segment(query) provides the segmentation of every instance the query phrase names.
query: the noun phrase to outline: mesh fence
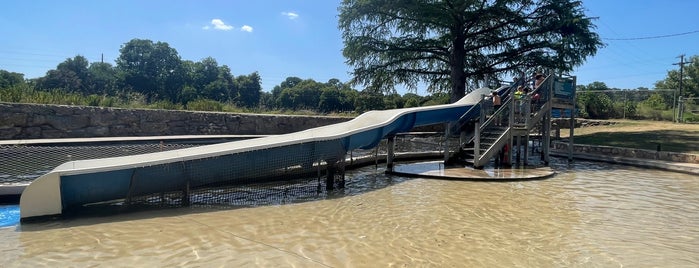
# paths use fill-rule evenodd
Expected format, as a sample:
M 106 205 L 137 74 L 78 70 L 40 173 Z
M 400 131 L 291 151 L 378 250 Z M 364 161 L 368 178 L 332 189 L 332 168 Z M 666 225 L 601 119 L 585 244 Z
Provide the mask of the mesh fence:
M 684 122 L 699 123 L 699 98 L 682 98 L 678 103 L 678 115 L 679 121 Z
M 245 153 L 226 155 L 202 159 L 143 167 L 130 174 L 131 180 L 124 185 L 119 185 L 92 193 L 101 199 L 90 200 L 95 196 L 64 196 L 63 204 L 66 214 L 85 210 L 85 201 L 92 204 L 86 209 L 118 207 L 120 211 L 127 209 L 191 206 L 252 206 L 289 203 L 322 198 L 328 194 L 327 184 L 332 183 L 337 187 L 345 183 L 344 171 L 349 165 L 358 163 L 373 164 L 384 158 L 387 151 L 387 140 L 382 140 L 375 148 L 363 150 L 359 149 L 345 152 L 341 140 L 329 140 L 263 149 Z M 0 165 L 0 182 L 4 184 L 19 182 L 28 183 L 66 161 L 138 154 L 198 146 L 190 144 L 173 144 L 163 145 L 155 144 L 88 146 L 5 146 L 1 148 L 2 159 L 12 159 Z M 439 133 L 397 135 L 395 149 L 396 153 L 407 152 L 440 151 L 444 149 L 444 135 Z M 61 188 L 66 191 L 88 187 L 95 177 L 75 175 L 62 177 Z M 113 201 L 100 203 L 106 196 Z M 108 172 L 97 177 L 110 177 Z M 126 191 L 118 191 L 121 186 Z
M 637 119 L 690 122 L 699 122 L 699 112 L 697 112 L 697 98 L 679 98 L 676 90 L 600 90 L 578 91 L 576 96 L 577 110 L 578 116 L 591 119 Z
M 154 143 L 152 144 L 116 145 L 74 146 L 40 146 L 36 145 L 30 146 L 20 145 L 14 146 L 4 145 L 0 145 L 0 185 L 28 183 L 51 170 L 61 164 L 69 161 L 123 156 L 141 154 L 186 148 L 196 146 L 196 144 L 170 144 Z

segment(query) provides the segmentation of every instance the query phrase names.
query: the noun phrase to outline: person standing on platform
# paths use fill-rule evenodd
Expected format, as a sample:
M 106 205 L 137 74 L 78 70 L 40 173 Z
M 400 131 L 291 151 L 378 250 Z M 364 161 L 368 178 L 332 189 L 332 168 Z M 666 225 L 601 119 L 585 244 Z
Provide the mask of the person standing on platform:
M 495 114 L 499 109 L 502 105 L 501 97 L 499 95 L 497 91 L 493 91 L 492 93 L 493 109 L 493 114 Z M 500 124 L 500 116 L 498 115 L 496 115 L 495 121 L 495 125 L 499 126 Z

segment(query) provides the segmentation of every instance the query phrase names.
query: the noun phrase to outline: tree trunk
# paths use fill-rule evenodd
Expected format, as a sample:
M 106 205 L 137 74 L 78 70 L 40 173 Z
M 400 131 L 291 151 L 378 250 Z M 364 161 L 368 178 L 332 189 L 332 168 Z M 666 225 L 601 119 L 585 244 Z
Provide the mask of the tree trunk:
M 465 63 L 465 51 L 464 47 L 465 39 L 462 35 L 457 35 L 452 44 L 452 53 L 450 61 L 451 77 L 451 95 L 450 102 L 453 103 L 459 100 L 465 96 L 465 90 L 466 78 L 464 69 Z

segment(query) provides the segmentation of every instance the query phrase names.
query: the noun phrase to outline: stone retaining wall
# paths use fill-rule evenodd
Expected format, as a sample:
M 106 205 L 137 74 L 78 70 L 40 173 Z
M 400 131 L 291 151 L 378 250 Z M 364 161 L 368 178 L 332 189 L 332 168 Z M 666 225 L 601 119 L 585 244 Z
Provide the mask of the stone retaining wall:
M 631 158 L 660 160 L 667 161 L 685 163 L 699 164 L 699 155 L 672 152 L 648 150 L 616 147 L 579 144 L 574 144 L 573 149 L 574 153 L 582 153 L 592 155 L 599 155 L 623 157 Z M 552 142 L 552 149 L 561 152 L 567 152 L 569 143 L 565 142 Z
M 595 126 L 599 126 L 614 125 L 618 122 L 603 120 L 595 120 L 591 119 L 575 118 L 575 128 Z M 569 129 L 570 125 L 570 119 L 560 118 L 553 118 L 552 121 L 552 125 L 561 129 Z
M 315 127 L 347 121 L 353 118 L 315 116 L 298 116 L 224 113 L 218 112 L 201 112 L 143 109 L 128 109 L 76 106 L 0 103 L 0 140 L 27 139 L 74 138 L 134 136 L 189 135 L 258 135 L 291 133 Z

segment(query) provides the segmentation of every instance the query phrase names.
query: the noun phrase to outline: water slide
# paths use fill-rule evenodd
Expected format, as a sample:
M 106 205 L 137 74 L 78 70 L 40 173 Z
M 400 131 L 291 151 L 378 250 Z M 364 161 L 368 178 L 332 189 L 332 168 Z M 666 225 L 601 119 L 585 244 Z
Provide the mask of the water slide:
M 481 96 L 489 94 L 491 89 L 483 88 L 473 91 L 457 102 L 450 104 L 367 112 L 349 121 L 292 133 L 162 152 L 119 157 L 74 161 L 65 163 L 33 181 L 23 192 L 20 201 L 20 216 L 22 220 L 62 214 L 68 210 L 89 204 L 128 199 L 132 197 L 186 189 L 193 189 L 220 184 L 241 183 L 283 177 L 289 170 L 313 167 L 323 163 L 330 164 L 344 158 L 349 150 L 373 148 L 385 137 L 408 131 L 415 127 L 463 120 L 462 115 L 481 100 Z

